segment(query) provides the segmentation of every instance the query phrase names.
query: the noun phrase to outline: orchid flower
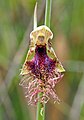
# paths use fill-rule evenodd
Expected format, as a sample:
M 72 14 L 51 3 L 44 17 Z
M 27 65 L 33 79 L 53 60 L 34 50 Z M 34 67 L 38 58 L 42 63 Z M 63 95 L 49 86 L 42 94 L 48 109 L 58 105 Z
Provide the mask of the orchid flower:
M 50 39 L 51 41 L 53 37 L 53 33 L 52 32 L 47 26 L 44 25 L 37 27 L 30 33 L 30 44 L 26 59 L 21 70 L 20 76 L 21 74 L 22 78 L 19 84 L 25 88 L 25 95 L 28 100 L 28 104 L 35 105 L 36 105 L 39 100 L 42 103 L 47 103 L 51 97 L 52 99 L 53 97 L 54 102 L 60 102 L 60 100 L 57 95 L 55 91 L 55 87 L 58 82 L 60 81 L 63 76 L 63 73 L 65 70 L 62 65 L 60 61 L 58 59 L 51 45 Z M 39 97 L 38 94 L 41 93 L 43 94 Z

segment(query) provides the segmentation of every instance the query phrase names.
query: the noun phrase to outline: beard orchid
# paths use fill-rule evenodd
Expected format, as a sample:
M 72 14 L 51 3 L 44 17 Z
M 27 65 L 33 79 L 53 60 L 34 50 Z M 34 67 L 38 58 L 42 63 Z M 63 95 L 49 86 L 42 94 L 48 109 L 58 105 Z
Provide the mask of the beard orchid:
M 58 59 L 51 45 L 50 39 L 51 40 L 53 38 L 53 34 L 52 32 L 47 26 L 43 25 L 34 29 L 30 34 L 30 44 L 26 59 L 21 70 L 21 74 L 22 78 L 20 82 L 20 85 L 24 87 L 25 91 L 25 95 L 28 100 L 28 104 L 37 104 L 38 100 L 39 101 L 42 103 L 47 103 L 50 98 L 53 98 L 54 102 L 60 102 L 60 100 L 57 95 L 55 89 L 56 84 L 60 81 L 63 76 L 63 72 L 65 71 L 61 63 Z M 42 93 L 39 98 L 38 94 L 41 93 Z

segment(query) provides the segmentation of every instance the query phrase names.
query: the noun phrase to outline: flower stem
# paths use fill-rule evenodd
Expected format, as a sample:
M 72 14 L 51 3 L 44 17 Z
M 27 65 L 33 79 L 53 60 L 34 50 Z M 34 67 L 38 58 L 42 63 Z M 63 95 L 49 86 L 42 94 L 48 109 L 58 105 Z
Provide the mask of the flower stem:
M 37 107 L 37 120 L 44 120 L 45 118 L 45 104 L 38 102 Z M 38 97 L 41 97 L 42 95 L 42 93 L 40 93 L 39 92 Z
M 46 0 L 46 4 L 45 15 L 45 25 L 48 27 L 50 27 L 50 23 L 51 13 L 51 6 L 52 0 Z M 44 120 L 45 118 L 45 103 L 40 103 L 38 100 L 37 109 L 37 114 L 36 118 L 37 116 L 36 120 Z M 41 97 L 42 95 L 42 93 L 40 93 L 39 92 L 38 97 Z M 34 28 L 35 28 L 35 27 L 34 26 Z
M 49 27 L 50 27 L 51 14 L 51 8 L 52 0 L 46 0 L 46 4 L 45 17 L 45 25 Z

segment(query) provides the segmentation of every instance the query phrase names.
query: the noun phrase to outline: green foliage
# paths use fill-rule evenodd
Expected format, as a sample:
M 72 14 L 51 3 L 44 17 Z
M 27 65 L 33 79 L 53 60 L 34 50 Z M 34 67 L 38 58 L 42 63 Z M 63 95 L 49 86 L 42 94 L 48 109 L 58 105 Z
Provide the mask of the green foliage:
M 84 120 L 84 105 L 83 103 L 81 110 L 80 116 L 80 120 Z

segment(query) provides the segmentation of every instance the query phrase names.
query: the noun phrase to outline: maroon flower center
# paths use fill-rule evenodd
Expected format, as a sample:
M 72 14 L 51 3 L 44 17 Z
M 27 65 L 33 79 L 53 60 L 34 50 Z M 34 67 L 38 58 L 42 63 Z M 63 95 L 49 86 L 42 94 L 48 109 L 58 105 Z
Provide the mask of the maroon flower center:
M 39 78 L 41 79 L 41 78 L 45 73 L 45 75 L 47 78 L 52 71 L 53 73 L 53 69 L 54 71 L 56 61 L 55 61 L 48 57 L 47 53 L 46 52 L 46 45 L 44 46 L 36 46 L 35 54 L 34 58 L 30 61 L 26 61 L 28 62 L 26 63 L 34 75 L 35 75 Z

